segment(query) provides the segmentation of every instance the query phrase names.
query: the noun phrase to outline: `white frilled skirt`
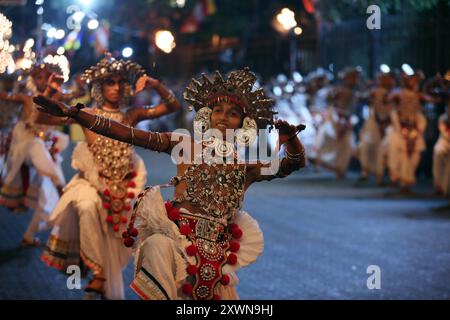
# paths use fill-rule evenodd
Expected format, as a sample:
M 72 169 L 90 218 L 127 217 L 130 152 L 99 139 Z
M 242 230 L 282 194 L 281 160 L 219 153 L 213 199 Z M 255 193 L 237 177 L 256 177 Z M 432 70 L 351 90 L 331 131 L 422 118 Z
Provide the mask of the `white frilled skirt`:
M 139 233 L 139 238 L 135 248 L 135 277 L 130 287 L 143 299 L 155 300 L 166 299 L 177 300 L 193 298 L 182 293 L 182 287 L 188 276 L 186 269 L 188 265 L 196 263 L 195 257 L 188 256 L 185 249 L 192 243 L 187 237 L 181 234 L 176 224 L 168 218 L 165 206 L 158 185 L 147 189 L 138 203 L 136 210 Z M 229 285 L 223 285 L 219 282 L 215 287 L 215 294 L 226 300 L 234 300 L 239 298 L 236 291 L 238 280 L 235 272 L 241 268 L 253 263 L 263 251 L 264 244 L 262 232 L 257 222 L 247 213 L 243 211 L 239 211 L 234 221 L 243 232 L 243 236 L 239 239 L 240 248 L 237 254 L 237 263 L 233 265 L 225 264 L 222 268 L 222 274 L 229 276 L 230 280 Z M 190 213 L 186 210 L 181 209 L 181 213 Z

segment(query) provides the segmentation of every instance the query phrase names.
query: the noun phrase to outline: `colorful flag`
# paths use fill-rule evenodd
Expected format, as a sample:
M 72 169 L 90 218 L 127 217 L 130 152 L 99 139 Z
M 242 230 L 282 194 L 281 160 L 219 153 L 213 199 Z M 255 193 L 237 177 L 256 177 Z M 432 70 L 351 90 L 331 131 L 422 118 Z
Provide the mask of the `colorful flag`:
M 306 11 L 310 14 L 314 14 L 315 10 L 315 0 L 301 0 L 303 1 L 303 5 Z

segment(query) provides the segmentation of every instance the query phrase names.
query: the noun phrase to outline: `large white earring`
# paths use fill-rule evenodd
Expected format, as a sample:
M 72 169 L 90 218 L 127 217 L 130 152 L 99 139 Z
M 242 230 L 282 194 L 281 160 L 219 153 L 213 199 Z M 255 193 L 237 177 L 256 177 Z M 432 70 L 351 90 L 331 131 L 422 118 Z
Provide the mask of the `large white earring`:
M 204 107 L 197 111 L 197 112 L 194 118 L 194 122 L 193 125 L 195 133 L 200 134 L 204 134 L 209 128 L 210 130 L 211 123 L 210 125 L 211 119 L 210 121 L 212 111 L 209 107 Z
M 123 91 L 123 96 L 122 96 L 120 101 L 120 105 L 128 105 L 129 101 L 130 103 L 130 97 L 131 99 L 133 89 L 131 85 L 127 83 L 128 84 L 125 84 Z
M 255 120 L 249 117 L 245 117 L 243 121 L 243 123 L 242 128 L 236 130 L 236 143 L 241 146 L 246 147 L 247 147 L 254 142 L 257 136 L 257 124 Z
M 91 93 L 91 97 L 97 105 L 98 107 L 102 107 L 104 103 L 104 98 L 103 96 L 101 84 L 97 82 L 92 85 Z

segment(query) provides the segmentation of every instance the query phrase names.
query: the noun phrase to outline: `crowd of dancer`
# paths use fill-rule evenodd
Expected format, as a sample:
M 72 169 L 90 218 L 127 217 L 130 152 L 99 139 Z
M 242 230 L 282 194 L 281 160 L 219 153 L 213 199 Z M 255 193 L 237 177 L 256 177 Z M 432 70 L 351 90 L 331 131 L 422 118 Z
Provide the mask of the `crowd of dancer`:
M 407 70 L 409 72 L 380 72 L 374 81 L 363 79 L 361 68 L 353 67 L 341 70 L 335 82 L 331 73 L 321 68 L 307 75 L 304 80 L 297 72 L 290 80 L 286 76 L 280 75 L 269 82 L 267 87 L 276 101 L 280 117 L 293 122 L 300 122 L 306 124 L 306 130 L 300 134 L 309 160 L 314 165 L 323 167 L 333 171 L 338 179 L 344 178 L 348 170 L 351 158 L 359 159 L 360 179 L 365 180 L 371 175 L 375 176 L 377 185 L 385 185 L 387 176 L 390 186 L 397 186 L 407 193 L 416 182 L 417 170 L 426 148 L 433 148 L 433 161 L 432 170 L 435 192 L 440 195 L 448 196 L 450 185 L 450 123 L 449 118 L 450 70 L 444 76 L 438 75 L 426 81 L 421 71 Z M 425 133 L 427 125 L 436 129 L 435 138 L 430 140 L 434 145 L 426 145 Z M 425 110 L 432 110 L 433 117 L 425 117 Z

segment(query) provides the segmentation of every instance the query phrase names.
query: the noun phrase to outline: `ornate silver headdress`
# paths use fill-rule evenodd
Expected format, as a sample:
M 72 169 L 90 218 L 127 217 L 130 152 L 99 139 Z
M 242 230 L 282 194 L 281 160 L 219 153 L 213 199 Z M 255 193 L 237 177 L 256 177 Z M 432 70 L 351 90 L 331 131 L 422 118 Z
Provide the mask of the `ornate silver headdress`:
M 193 79 L 184 92 L 184 98 L 197 112 L 206 110 L 203 108 L 212 109 L 217 103 L 224 102 L 233 103 L 241 107 L 245 117 L 243 122 L 254 122 L 258 128 L 266 128 L 268 125 L 272 127 L 274 123 L 273 115 L 277 113 L 273 109 L 274 101 L 265 95 L 263 88 L 259 88 L 253 91 L 254 85 L 257 79 L 255 75 L 247 68 L 231 72 L 226 81 L 218 71 L 214 73 L 212 82 L 204 73 L 199 80 Z
M 145 70 L 138 64 L 129 60 L 117 60 L 112 57 L 110 53 L 107 53 L 104 58 L 100 60 L 97 64 L 89 68 L 83 73 L 82 78 L 87 84 L 91 84 L 108 77 L 119 74 L 124 77 L 129 84 L 134 85 L 139 77 L 145 74 Z
M 102 92 L 101 81 L 102 80 L 111 76 L 118 75 L 122 76 L 126 80 L 125 91 L 120 104 L 126 104 L 132 92 L 132 87 L 140 76 L 145 75 L 145 70 L 138 64 L 129 60 L 115 60 L 110 53 L 106 53 L 104 58 L 100 60 L 97 64 L 87 69 L 80 78 L 91 86 L 91 96 L 96 103 L 100 106 L 103 104 L 104 100 Z
M 63 75 L 63 71 L 60 65 L 47 62 L 42 59 L 36 61 L 30 69 L 29 74 L 33 76 L 34 75 L 42 71 L 44 71 L 50 74 L 54 72 L 58 74 Z

